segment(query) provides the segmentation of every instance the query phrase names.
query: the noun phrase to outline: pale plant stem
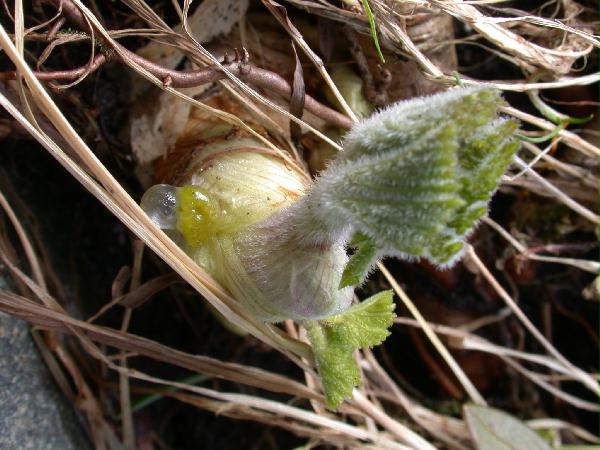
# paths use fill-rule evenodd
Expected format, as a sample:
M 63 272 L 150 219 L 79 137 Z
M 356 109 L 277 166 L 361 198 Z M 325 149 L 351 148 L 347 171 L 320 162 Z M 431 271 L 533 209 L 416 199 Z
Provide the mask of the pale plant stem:
M 529 252 L 526 246 L 521 243 L 500 225 L 488 217 L 484 217 L 483 221 L 495 230 L 515 248 L 522 255 L 529 259 L 542 262 L 555 263 L 573 266 L 591 273 L 598 274 L 600 270 L 600 263 L 595 261 L 571 258 L 556 257 L 543 255 L 539 255 Z
M 540 379 L 549 381 L 553 382 L 555 381 L 559 382 L 566 381 L 573 381 L 574 379 L 572 375 L 547 374 L 545 373 L 539 373 L 537 374 Z M 598 377 L 598 373 L 590 373 L 590 375 L 597 379 Z
M 527 252 L 527 247 L 520 242 L 516 239 L 506 230 L 501 226 L 490 218 L 485 216 L 482 221 L 484 222 L 493 228 L 502 236 L 521 253 L 524 254 Z
M 131 399 L 129 378 L 126 373 L 119 372 L 119 389 L 121 409 L 121 419 L 123 439 L 123 444 L 126 449 L 135 450 L 136 445 L 135 434 L 131 404 Z M 144 247 L 142 242 L 136 240 L 133 244 L 133 249 L 134 257 L 131 281 L 129 291 L 131 292 L 138 288 L 141 283 L 141 267 Z M 131 320 L 133 309 L 126 306 L 120 329 L 121 332 L 127 332 Z M 119 361 L 123 368 L 127 368 L 127 355 L 125 351 L 121 351 Z M 123 292 L 119 292 L 117 298 Z
M 489 325 L 500 322 L 510 315 L 512 314 L 509 308 L 506 307 L 495 313 L 477 318 L 458 327 L 459 330 L 467 332 L 473 332 L 476 330 Z
M 600 396 L 600 389 L 597 382 L 591 377 L 566 359 L 545 337 L 533 324 L 518 306 L 512 298 L 499 283 L 479 258 L 472 246 L 467 245 L 466 251 L 466 255 L 477 267 L 485 278 L 505 302 L 529 332 L 534 336 L 547 351 L 566 367 L 570 369 L 575 377 L 590 390 Z
M 571 198 L 549 182 L 530 167 L 522 160 L 519 157 L 515 156 L 514 161 L 523 169 L 536 181 L 561 202 L 577 213 L 596 224 L 600 223 L 600 219 L 599 216 L 572 199 Z
M 536 145 L 528 142 L 522 142 L 523 147 L 527 149 L 536 155 L 533 161 L 528 164 L 532 167 L 541 158 L 550 166 L 558 172 L 562 172 L 578 179 L 587 186 L 597 190 L 599 182 L 598 177 L 594 176 L 587 170 L 575 165 L 565 163 L 549 155 L 548 152 L 554 148 L 554 142 L 547 146 L 544 150 L 540 150 Z M 555 142 L 558 143 L 561 138 L 560 138 Z
M 385 266 L 381 262 L 377 262 L 377 266 L 409 311 L 421 326 L 423 331 L 452 371 L 467 393 L 473 402 L 480 405 L 487 405 L 484 399 L 441 341 L 429 325 L 411 300 Z
M 590 433 L 583 428 L 565 421 L 559 419 L 549 418 L 540 418 L 526 421 L 528 426 L 534 429 L 556 429 L 560 430 L 565 429 L 569 430 L 582 439 L 596 444 L 600 443 L 600 438 L 597 436 Z
M 521 92 L 525 92 L 533 90 L 548 89 L 558 89 L 573 86 L 581 86 L 593 84 L 598 82 L 599 78 L 598 74 L 590 74 L 579 77 L 564 77 L 552 82 L 539 82 L 535 83 L 523 82 L 509 82 L 493 81 L 477 80 L 466 78 L 462 78 L 463 84 L 470 86 L 477 86 L 494 88 L 506 91 Z M 454 84 L 456 80 L 448 76 L 445 80 Z
M 130 389 L 129 378 L 127 374 L 120 372 L 119 375 L 119 394 L 121 409 L 121 422 L 123 438 L 123 445 L 128 450 L 135 450 L 135 433 L 132 414 L 130 396 Z M 126 332 L 130 322 L 132 313 L 132 308 L 126 308 L 124 314 L 121 327 L 121 332 Z M 127 357 L 122 351 L 119 359 L 121 367 L 127 368 Z
M 594 261 L 571 258 L 556 257 L 543 255 L 530 254 L 526 253 L 525 255 L 529 259 L 542 262 L 553 263 L 569 265 L 598 275 L 600 267 L 600 263 Z
M 577 408 L 593 412 L 598 412 L 598 404 L 594 402 L 590 402 L 585 400 L 582 400 L 558 388 L 554 385 L 545 381 L 538 374 L 527 369 L 512 359 L 503 356 L 499 356 L 505 363 L 540 387 L 547 391 L 556 397 Z
M 24 26 L 24 17 L 23 4 L 21 0 L 15 0 L 15 11 L 14 30 L 15 50 L 21 58 L 24 58 L 24 37 L 25 33 Z M 25 116 L 33 123 L 35 123 L 35 119 L 27 98 L 25 88 L 23 82 L 23 78 L 21 74 L 17 74 L 16 81 L 16 87 Z
M 564 143 L 592 158 L 597 158 L 600 154 L 600 149 L 592 144 L 586 141 L 574 133 L 563 129 L 559 131 L 558 135 L 562 138 Z M 542 118 L 523 112 L 516 108 L 509 106 L 505 106 L 501 108 L 502 112 L 509 114 L 518 119 L 532 124 L 544 130 L 551 131 L 555 129 L 556 125 Z
M 510 181 L 513 181 L 521 176 L 526 173 L 528 169 L 533 169 L 537 162 L 545 156 L 549 152 L 554 148 L 554 145 L 558 143 L 558 140 L 552 142 L 542 151 L 538 152 L 534 158 L 527 164 L 527 168 L 523 169 L 516 174 L 509 177 Z M 536 150 L 538 148 L 536 146 L 528 142 L 523 142 L 522 145 L 527 148 L 531 151 L 535 151 L 535 150 L 531 150 L 533 146 Z

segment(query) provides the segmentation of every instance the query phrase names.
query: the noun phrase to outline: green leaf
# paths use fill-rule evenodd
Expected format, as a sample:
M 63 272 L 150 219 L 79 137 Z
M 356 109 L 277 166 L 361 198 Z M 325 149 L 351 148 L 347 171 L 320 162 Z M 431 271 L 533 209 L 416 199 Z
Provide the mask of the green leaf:
M 353 358 L 354 350 L 380 344 L 389 334 L 388 328 L 392 325 L 394 304 L 392 299 L 393 295 L 392 291 L 383 291 L 354 306 L 344 313 L 334 316 L 322 321 L 305 323 L 325 392 L 327 405 L 329 409 L 334 409 L 342 403 L 345 398 L 351 397 L 353 388 L 359 384 L 361 379 L 359 370 Z
M 460 256 L 466 237 L 480 218 L 487 213 L 489 200 L 497 187 L 500 179 L 519 147 L 519 142 L 513 137 L 518 123 L 497 117 L 502 98 L 497 90 L 465 88 L 453 90 L 433 96 L 399 103 L 374 115 L 353 127 L 344 140 L 344 151 L 321 175 L 304 203 L 320 233 L 334 236 L 350 226 L 350 231 L 368 236 L 376 249 L 376 254 L 408 258 L 425 257 L 441 265 L 450 264 Z M 359 276 L 368 256 L 359 252 L 356 260 L 348 266 L 345 283 L 352 284 Z
M 353 353 L 354 349 L 338 339 L 340 337 L 332 336 L 326 331 L 328 330 L 318 322 L 307 322 L 306 327 L 315 357 L 317 367 L 325 392 L 327 408 L 335 409 L 342 403 L 345 398 L 350 398 L 352 394 L 352 389 L 360 383 L 361 379 L 359 370 L 353 358 Z
M 456 139 L 461 140 L 468 138 L 480 128 L 494 121 L 498 116 L 498 108 L 504 104 L 499 92 L 491 89 L 463 88 L 455 89 L 434 95 L 398 102 L 360 122 L 349 131 L 343 143 L 344 150 L 340 155 L 339 160 L 356 160 L 367 155 L 376 155 L 390 152 L 394 153 L 403 152 L 405 147 L 415 142 L 433 130 L 445 128 L 452 123 L 456 129 Z M 422 140 L 422 145 L 429 145 L 431 140 Z M 430 138 L 436 138 L 434 133 Z
M 351 247 L 355 247 L 355 252 L 350 258 L 346 265 L 340 281 L 339 289 L 349 286 L 354 286 L 360 284 L 366 277 L 373 261 L 376 255 L 376 247 L 374 242 L 366 236 L 359 233 L 349 245 Z
M 519 145 L 517 141 L 512 138 L 518 125 L 513 121 L 496 120 L 488 125 L 479 129 L 462 144 L 458 153 L 460 190 L 459 195 L 465 201 L 464 205 L 453 212 L 452 218 L 448 221 L 447 226 L 433 242 L 426 254 L 431 259 L 440 263 L 445 263 L 451 260 L 463 247 L 464 237 L 478 220 L 487 213 L 489 200 L 507 166 L 509 165 Z
M 460 184 L 458 180 L 458 145 L 456 137 L 457 129 L 452 123 L 444 127 L 433 129 L 396 151 L 384 151 L 370 158 L 364 158 L 336 160 L 318 181 L 311 195 L 319 195 L 321 186 L 326 200 L 319 203 L 330 206 L 329 218 L 339 218 L 333 226 L 342 223 L 351 223 L 357 231 L 367 235 L 381 252 L 388 254 L 401 254 L 414 257 L 422 256 L 432 239 L 440 234 L 456 209 L 464 205 L 464 201 L 459 197 Z
M 522 449 L 533 450 L 551 450 L 551 448 L 539 435 L 525 424 L 516 418 L 500 410 L 484 406 L 472 405 L 468 405 L 464 407 L 464 414 L 468 428 L 471 434 L 477 450 L 518 450 Z
M 329 335 L 334 337 L 338 340 L 354 348 L 363 348 L 375 346 L 383 342 L 390 333 L 387 329 L 393 324 L 394 312 L 393 291 L 387 290 L 374 295 L 368 299 L 360 303 L 355 305 L 345 312 L 326 319 L 320 322 L 328 329 Z

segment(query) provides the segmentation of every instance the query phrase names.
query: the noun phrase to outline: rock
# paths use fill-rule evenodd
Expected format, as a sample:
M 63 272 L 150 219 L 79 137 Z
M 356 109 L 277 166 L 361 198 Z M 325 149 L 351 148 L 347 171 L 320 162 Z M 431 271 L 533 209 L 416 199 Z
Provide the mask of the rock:
M 83 429 L 78 422 L 73 410 L 56 386 L 52 377 L 40 356 L 33 341 L 26 323 L 0 312 L 0 450 L 86 450 L 92 448 Z

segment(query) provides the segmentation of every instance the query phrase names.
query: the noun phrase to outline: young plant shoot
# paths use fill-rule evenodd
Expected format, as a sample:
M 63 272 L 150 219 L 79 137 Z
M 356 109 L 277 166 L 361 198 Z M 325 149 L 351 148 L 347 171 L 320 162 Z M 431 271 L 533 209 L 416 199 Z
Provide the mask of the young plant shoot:
M 303 174 L 253 140 L 232 149 L 206 147 L 200 150 L 193 173 L 180 187 L 156 185 L 145 194 L 141 205 L 159 226 L 170 231 L 188 253 L 257 317 L 263 321 L 278 322 L 291 318 L 306 327 L 330 408 L 336 408 L 360 381 L 360 374 L 352 355 L 355 350 L 380 344 L 387 337 L 394 318 L 392 292 L 383 292 L 352 306 L 353 288 L 362 283 L 378 258 L 390 255 L 406 259 L 425 258 L 443 268 L 460 259 L 466 237 L 487 210 L 489 200 L 519 146 L 514 136 L 518 123 L 497 117 L 502 100 L 497 90 L 457 89 L 425 98 L 397 103 L 356 125 L 344 138 L 343 151 L 309 187 Z M 349 260 L 346 247 L 356 248 Z

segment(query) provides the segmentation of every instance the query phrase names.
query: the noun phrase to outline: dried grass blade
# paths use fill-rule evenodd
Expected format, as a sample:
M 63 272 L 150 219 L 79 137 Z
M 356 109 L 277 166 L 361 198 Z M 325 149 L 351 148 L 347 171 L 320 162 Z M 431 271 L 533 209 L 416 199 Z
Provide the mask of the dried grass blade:
M 467 246 L 466 255 L 505 302 L 525 327 L 551 355 L 565 367 L 571 370 L 572 376 L 597 395 L 600 395 L 600 388 L 598 384 L 595 380 L 582 370 L 574 365 L 563 356 L 546 338 L 533 324 L 518 306 L 512 298 L 499 283 L 479 258 L 475 251 L 471 246 Z
M 384 265 L 381 263 L 377 263 L 377 267 L 388 281 L 396 293 L 410 312 L 420 323 L 423 331 L 447 364 L 470 397 L 473 402 L 480 405 L 487 405 L 484 399 L 464 372 L 434 332 L 429 326 L 417 308 Z
M 539 184 L 555 198 L 580 215 L 593 223 L 597 224 L 600 223 L 600 217 L 596 214 L 574 200 L 560 190 L 536 172 L 523 161 L 519 157 L 515 156 L 514 160 L 518 166 L 519 166 L 534 180 Z
M 201 355 L 192 355 L 163 345 L 139 336 L 91 324 L 75 319 L 60 311 L 56 311 L 9 292 L 0 290 L 0 309 L 40 327 L 65 333 L 82 333 L 90 340 L 112 347 L 174 365 L 196 372 L 205 374 L 273 392 L 277 392 L 309 399 L 324 401 L 321 395 L 302 384 L 289 378 L 256 368 L 222 361 Z
M 358 122 L 358 118 L 341 94 L 326 69 L 320 57 L 312 50 L 296 27 L 291 22 L 287 14 L 287 10 L 280 4 L 272 0 L 261 0 L 266 7 L 290 35 L 294 40 L 298 44 L 313 63 L 342 107 L 345 113 L 354 123 Z
M 462 2 L 451 2 L 439 0 L 427 0 L 430 4 L 437 7 L 461 21 L 467 23 L 480 33 L 484 37 L 494 43 L 508 53 L 518 57 L 524 65 L 535 65 L 549 70 L 555 73 L 567 73 L 571 67 L 571 62 L 562 58 L 557 57 L 548 49 L 534 44 L 524 39 L 518 35 L 496 23 L 490 23 L 489 18 L 473 6 Z

